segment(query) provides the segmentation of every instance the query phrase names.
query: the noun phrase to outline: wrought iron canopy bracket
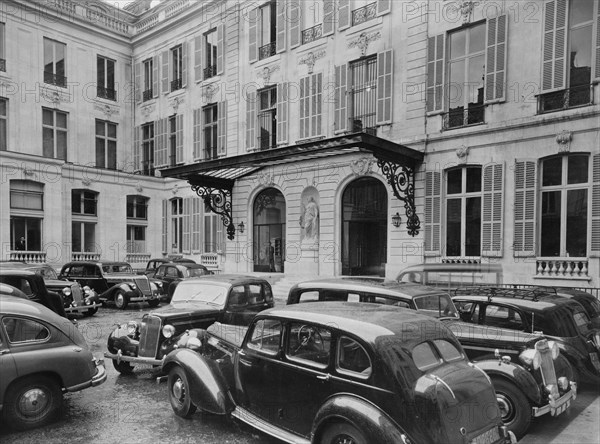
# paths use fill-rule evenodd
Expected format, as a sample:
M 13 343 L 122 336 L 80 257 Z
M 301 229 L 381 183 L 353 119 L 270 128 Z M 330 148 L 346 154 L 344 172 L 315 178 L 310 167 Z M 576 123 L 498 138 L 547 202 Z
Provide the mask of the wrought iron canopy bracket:
M 229 240 L 233 240 L 235 236 L 235 227 L 232 218 L 232 190 L 223 187 L 219 188 L 214 187 L 191 184 L 191 188 L 198 196 L 202 198 L 206 206 L 208 206 L 211 211 L 221 216 L 222 224 L 227 227 L 227 237 Z
M 382 172 L 391 186 L 394 194 L 396 198 L 403 202 L 407 218 L 406 222 L 408 234 L 414 237 L 419 233 L 420 228 L 420 221 L 415 209 L 414 194 L 414 169 L 408 166 L 399 164 L 389 160 L 378 159 L 377 163 Z

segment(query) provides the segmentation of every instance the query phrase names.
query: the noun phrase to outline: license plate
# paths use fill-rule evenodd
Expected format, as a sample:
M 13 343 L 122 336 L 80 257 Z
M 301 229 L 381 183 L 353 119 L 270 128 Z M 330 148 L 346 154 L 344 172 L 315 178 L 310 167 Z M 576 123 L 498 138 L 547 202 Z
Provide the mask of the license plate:
M 496 442 L 500 439 L 498 427 L 495 427 L 479 435 L 472 440 L 470 444 L 492 444 Z
M 589 355 L 592 362 L 595 368 L 599 371 L 600 371 L 600 361 L 597 353 L 590 353 Z

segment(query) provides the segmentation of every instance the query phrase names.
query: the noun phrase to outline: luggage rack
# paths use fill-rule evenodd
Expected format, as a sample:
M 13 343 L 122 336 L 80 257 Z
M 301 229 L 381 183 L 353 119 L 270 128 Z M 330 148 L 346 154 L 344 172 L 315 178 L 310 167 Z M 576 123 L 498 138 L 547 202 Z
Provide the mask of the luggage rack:
M 519 299 L 526 299 L 538 302 L 540 296 L 548 295 L 551 293 L 541 288 L 514 288 L 502 287 L 480 286 L 467 286 L 465 287 L 459 287 L 453 290 L 454 295 L 474 295 L 487 296 L 489 302 L 495 297 L 503 297 Z

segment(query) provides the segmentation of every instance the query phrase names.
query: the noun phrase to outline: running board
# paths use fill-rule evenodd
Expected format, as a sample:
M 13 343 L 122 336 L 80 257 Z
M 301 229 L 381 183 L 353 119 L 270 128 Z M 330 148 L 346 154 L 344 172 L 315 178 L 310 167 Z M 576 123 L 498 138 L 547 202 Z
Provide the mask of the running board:
M 310 444 L 310 441 L 304 438 L 275 426 L 258 417 L 246 410 L 238 406 L 230 415 L 265 433 L 276 438 L 291 444 Z

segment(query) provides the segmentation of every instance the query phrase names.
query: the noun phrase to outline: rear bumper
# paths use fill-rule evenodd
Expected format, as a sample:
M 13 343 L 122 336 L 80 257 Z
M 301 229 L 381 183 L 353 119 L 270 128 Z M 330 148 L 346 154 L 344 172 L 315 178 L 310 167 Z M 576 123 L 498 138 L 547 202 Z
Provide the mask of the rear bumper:
M 118 362 L 124 361 L 129 362 L 140 364 L 158 365 L 162 365 L 163 361 L 162 359 L 149 358 L 141 357 L 127 356 L 122 354 L 120 350 L 116 354 L 108 352 L 104 352 L 104 357 L 110 359 L 116 360 Z
M 100 385 L 106 381 L 107 375 L 105 367 L 103 361 L 99 361 L 95 359 L 96 363 L 96 373 L 91 380 L 84 383 L 69 387 L 66 388 L 66 391 L 70 392 L 74 392 L 82 390 L 90 387 L 94 387 Z
M 577 391 L 577 384 L 571 381 L 571 389 L 557 400 L 551 401 L 546 405 L 542 407 L 532 407 L 532 417 L 538 417 L 549 413 L 553 416 L 557 416 L 566 411 L 570 406 L 572 401 L 576 399 Z

